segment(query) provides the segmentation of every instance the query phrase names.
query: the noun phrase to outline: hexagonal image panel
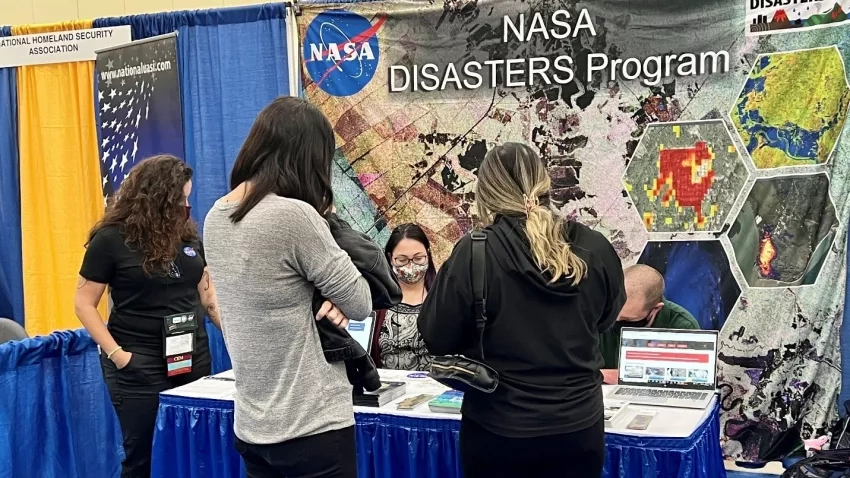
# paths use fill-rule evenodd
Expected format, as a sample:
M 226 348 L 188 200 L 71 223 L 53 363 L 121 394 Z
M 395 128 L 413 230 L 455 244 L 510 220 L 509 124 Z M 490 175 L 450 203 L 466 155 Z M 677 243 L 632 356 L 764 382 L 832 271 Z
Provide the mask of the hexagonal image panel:
M 756 168 L 763 169 L 826 163 L 833 151 L 845 123 L 850 97 L 843 61 L 837 47 L 830 47 L 762 55 L 758 57 L 730 114 L 731 120 Z
M 731 270 L 728 257 L 720 240 L 706 240 L 702 241 L 649 241 L 637 262 L 652 267 L 661 273 L 665 280 L 664 294 L 665 298 L 685 308 L 696 318 L 702 329 L 720 330 L 737 303 L 741 290 Z
M 753 185 L 741 210 L 728 234 L 738 265 L 750 287 L 781 287 L 811 285 L 815 283 L 837 233 L 838 223 L 833 202 L 829 193 L 829 177 L 824 173 L 758 179 Z
M 747 180 L 748 172 L 722 119 L 701 121 L 653 124 L 647 127 L 625 171 L 623 179 L 624 185 L 648 232 L 713 232 L 720 231 L 737 197 Z

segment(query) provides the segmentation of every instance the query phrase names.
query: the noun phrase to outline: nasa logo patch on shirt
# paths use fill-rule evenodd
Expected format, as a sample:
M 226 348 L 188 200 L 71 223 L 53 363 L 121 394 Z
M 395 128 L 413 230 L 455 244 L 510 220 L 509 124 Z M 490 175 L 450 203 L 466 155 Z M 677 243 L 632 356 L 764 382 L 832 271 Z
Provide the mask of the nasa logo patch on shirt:
M 197 253 L 194 249 L 194 248 L 187 246 L 188 247 L 184 247 L 183 251 L 186 256 L 190 257 L 194 257 L 198 254 Z

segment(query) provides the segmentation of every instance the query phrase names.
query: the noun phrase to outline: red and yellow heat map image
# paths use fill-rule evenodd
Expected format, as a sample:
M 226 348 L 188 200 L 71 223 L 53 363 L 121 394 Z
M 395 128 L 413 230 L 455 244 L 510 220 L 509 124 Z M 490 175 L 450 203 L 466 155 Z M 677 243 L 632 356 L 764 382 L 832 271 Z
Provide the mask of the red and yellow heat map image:
M 709 120 L 692 122 L 657 124 L 648 126 L 624 174 L 624 185 L 648 232 L 713 232 L 721 230 L 735 201 L 747 179 L 747 170 L 722 120 Z
M 696 227 L 700 229 L 704 228 L 706 223 L 705 216 L 702 212 L 702 204 L 713 183 L 715 175 L 712 163 L 714 155 L 710 147 L 703 141 L 698 141 L 692 148 L 661 149 L 659 153 L 660 159 L 658 163 L 659 174 L 648 194 L 651 200 L 659 198 L 665 207 L 669 207 L 672 201 L 676 208 L 691 208 L 696 216 Z M 712 204 L 710 208 L 709 218 L 716 214 L 717 206 Z

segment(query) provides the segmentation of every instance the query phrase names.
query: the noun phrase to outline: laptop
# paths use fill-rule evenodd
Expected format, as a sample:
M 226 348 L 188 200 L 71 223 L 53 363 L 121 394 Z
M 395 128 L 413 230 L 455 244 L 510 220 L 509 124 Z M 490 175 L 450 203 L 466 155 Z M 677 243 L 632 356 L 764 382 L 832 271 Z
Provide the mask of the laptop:
M 353 338 L 366 350 L 367 354 L 371 354 L 372 343 L 375 330 L 376 319 L 376 315 L 373 311 L 365 320 L 359 321 L 350 320 L 347 327 L 347 330 L 351 336 Z
M 618 385 L 607 394 L 606 398 L 638 404 L 700 409 L 706 408 L 714 396 L 716 389 L 718 331 L 638 328 L 623 328 L 621 332 Z

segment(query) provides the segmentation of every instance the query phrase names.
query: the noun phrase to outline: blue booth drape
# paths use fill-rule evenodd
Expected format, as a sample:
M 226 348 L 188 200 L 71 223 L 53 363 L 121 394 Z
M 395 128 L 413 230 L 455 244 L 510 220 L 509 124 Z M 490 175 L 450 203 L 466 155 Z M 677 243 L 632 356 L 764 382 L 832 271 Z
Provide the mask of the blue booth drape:
M 119 475 L 123 458 L 122 434 L 103 379 L 96 345 L 85 330 L 81 329 L 0 344 L 0 449 L 0 478 L 36 477 L 41 478 L 73 478 L 114 477 Z
M 211 10 L 190 11 L 96 19 L 93 27 L 131 25 L 134 40 L 178 31 L 178 67 L 180 72 L 186 161 L 195 170 L 191 199 L 193 217 L 202 229 L 204 218 L 215 201 L 229 191 L 229 175 L 236 156 L 257 114 L 276 97 L 289 94 L 288 53 L 286 49 L 286 6 L 282 3 Z M 220 331 L 207 322 L 207 329 L 213 360 L 213 373 L 231 369 L 230 360 Z
M 18 135 L 16 68 L 0 68 L 0 317 L 13 319 L 24 326 L 24 310 L 21 240 Z M 0 37 L 11 36 L 11 27 L 0 27 Z
M 153 445 L 151 478 L 236 478 L 245 476 L 244 464 L 234 447 L 233 418 L 234 411 L 232 402 L 198 399 L 163 395 L 160 400 Z M 181 429 L 172 431 L 175 426 Z

